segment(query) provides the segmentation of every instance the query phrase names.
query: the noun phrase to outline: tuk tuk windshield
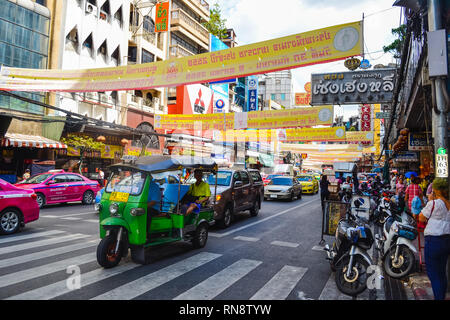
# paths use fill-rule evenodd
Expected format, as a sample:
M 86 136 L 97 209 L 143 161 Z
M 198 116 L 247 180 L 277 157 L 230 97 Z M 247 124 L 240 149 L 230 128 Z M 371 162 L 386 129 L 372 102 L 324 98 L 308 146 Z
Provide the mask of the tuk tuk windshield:
M 122 171 L 114 172 L 111 177 L 108 183 L 105 191 L 109 193 L 112 192 L 120 192 L 127 193 L 131 195 L 139 195 L 142 191 L 145 181 L 146 175 L 143 173 L 134 171 L 124 170 Z

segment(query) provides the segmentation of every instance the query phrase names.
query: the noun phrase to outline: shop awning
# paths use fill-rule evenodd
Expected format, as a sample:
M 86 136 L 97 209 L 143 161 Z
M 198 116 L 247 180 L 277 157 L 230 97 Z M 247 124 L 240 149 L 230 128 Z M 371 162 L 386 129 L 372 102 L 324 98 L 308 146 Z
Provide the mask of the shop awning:
M 48 148 L 63 149 L 67 149 L 67 145 L 47 138 L 41 136 L 25 135 L 21 134 L 7 133 L 4 138 L 2 138 L 0 146 L 5 147 L 15 147 L 38 148 Z

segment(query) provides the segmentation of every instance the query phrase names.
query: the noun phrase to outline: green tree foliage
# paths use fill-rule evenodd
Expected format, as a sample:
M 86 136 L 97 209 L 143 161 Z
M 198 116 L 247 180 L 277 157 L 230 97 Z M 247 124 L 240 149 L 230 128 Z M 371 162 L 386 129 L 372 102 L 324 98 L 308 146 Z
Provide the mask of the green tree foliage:
M 406 34 L 407 28 L 408 27 L 404 24 L 403 24 L 397 28 L 395 28 L 391 30 L 392 34 L 397 36 L 397 39 L 389 45 L 387 46 L 383 46 L 383 50 L 385 53 L 390 52 L 393 54 L 394 58 L 401 58 L 401 52 Z
M 225 38 L 227 31 L 227 29 L 225 25 L 226 19 L 223 19 L 221 15 L 221 9 L 218 3 L 215 3 L 212 9 L 210 9 L 210 20 L 207 22 L 203 23 L 203 26 L 208 29 L 209 32 L 214 35 L 220 39 L 221 39 Z
M 87 136 L 82 136 L 71 134 L 70 134 L 66 137 L 64 137 L 60 140 L 67 145 L 72 147 L 78 149 L 80 153 L 80 158 L 79 171 L 81 175 L 82 170 L 82 166 L 84 154 L 85 151 L 96 150 L 100 150 L 104 145 L 104 143 L 95 140 L 91 137 Z

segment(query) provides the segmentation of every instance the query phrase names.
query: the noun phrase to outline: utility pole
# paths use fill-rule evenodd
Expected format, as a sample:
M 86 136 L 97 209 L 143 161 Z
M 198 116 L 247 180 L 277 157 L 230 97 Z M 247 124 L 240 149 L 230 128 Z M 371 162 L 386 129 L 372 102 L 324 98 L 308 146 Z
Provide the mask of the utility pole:
M 446 77 L 437 77 L 431 80 L 433 84 L 432 94 L 434 98 L 435 106 L 433 106 L 432 124 L 432 128 L 434 140 L 434 150 L 436 155 L 440 149 L 447 150 L 447 134 L 448 130 L 447 125 L 447 107 L 445 98 L 446 92 Z M 428 17 L 429 33 L 442 29 L 442 25 L 441 0 L 428 0 Z M 436 162 L 436 170 L 438 169 L 438 165 Z M 430 52 L 427 53 L 430 57 Z M 445 56 L 446 60 L 447 56 Z
M 448 162 L 447 135 L 448 131 L 447 124 L 447 105 L 448 101 L 444 98 L 449 95 L 443 90 L 446 90 L 446 77 L 438 77 L 434 79 L 431 79 L 433 84 L 433 89 L 432 93 L 436 106 L 433 106 L 432 125 L 434 141 L 435 166 L 436 176 L 440 176 L 448 178 Z M 430 32 L 442 29 L 442 25 L 441 0 L 428 0 L 428 18 L 429 32 Z M 445 158 L 446 174 L 439 174 L 439 168 L 438 157 L 441 157 L 445 152 Z M 447 271 L 448 285 L 450 285 L 450 255 L 447 261 Z M 430 52 L 428 52 L 428 56 L 430 57 Z M 446 40 L 444 45 L 447 45 Z

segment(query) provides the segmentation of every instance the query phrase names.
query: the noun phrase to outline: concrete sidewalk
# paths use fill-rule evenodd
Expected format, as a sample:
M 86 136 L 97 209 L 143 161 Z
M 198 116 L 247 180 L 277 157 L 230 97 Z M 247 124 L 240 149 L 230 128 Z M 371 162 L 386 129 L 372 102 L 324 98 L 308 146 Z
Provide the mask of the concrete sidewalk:
M 415 300 L 434 300 L 434 295 L 432 290 L 431 283 L 427 275 L 425 269 L 423 271 L 416 273 L 410 275 L 407 284 L 411 292 L 408 296 L 408 300 L 412 299 Z M 446 300 L 450 300 L 450 287 L 447 290 Z

